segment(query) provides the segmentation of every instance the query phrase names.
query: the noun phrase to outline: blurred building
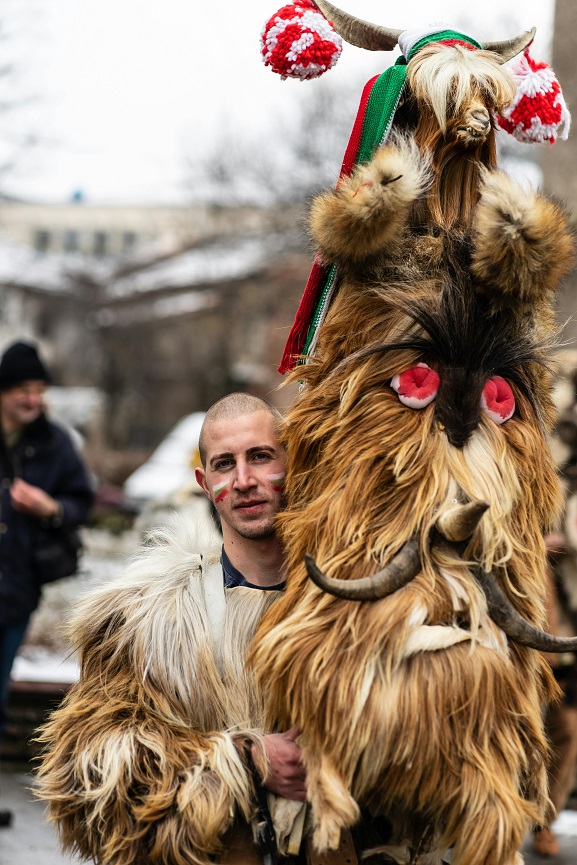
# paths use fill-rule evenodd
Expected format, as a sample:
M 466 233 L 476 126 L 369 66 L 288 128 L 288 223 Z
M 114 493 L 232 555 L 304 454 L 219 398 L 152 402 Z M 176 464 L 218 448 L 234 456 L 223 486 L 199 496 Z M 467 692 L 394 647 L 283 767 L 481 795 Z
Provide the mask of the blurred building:
M 235 233 L 239 224 L 247 231 L 260 232 L 267 227 L 270 215 L 260 208 L 243 206 L 224 208 L 207 204 L 193 207 L 179 206 L 142 206 L 93 204 L 85 202 L 82 193 L 78 192 L 67 203 L 53 204 L 5 200 L 0 203 L 0 235 L 7 240 L 33 250 L 39 254 L 65 254 L 85 256 L 99 260 L 108 258 L 129 259 L 138 251 L 147 250 L 149 254 L 167 254 L 207 238 Z
M 38 341 L 60 387 L 89 388 L 99 393 L 100 421 L 90 426 L 93 436 L 98 429 L 97 448 L 151 450 L 181 417 L 207 408 L 213 401 L 233 389 L 246 390 L 271 400 L 281 408 L 291 400 L 287 391 L 276 392 L 282 377 L 275 371 L 312 262 L 297 209 L 244 207 L 150 208 L 92 206 L 79 200 L 57 206 L 0 200 L 0 350 L 17 336 Z

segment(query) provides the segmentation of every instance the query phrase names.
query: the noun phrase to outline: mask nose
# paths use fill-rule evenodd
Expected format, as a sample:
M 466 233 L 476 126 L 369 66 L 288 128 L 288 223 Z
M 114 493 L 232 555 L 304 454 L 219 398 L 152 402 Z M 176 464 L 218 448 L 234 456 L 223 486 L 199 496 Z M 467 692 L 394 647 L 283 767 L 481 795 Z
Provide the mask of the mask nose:
M 490 118 L 488 113 L 486 109 L 479 108 L 472 111 L 471 114 L 472 118 L 477 122 L 479 127 L 479 131 L 488 131 L 490 124 Z
M 460 449 L 465 446 L 480 423 L 481 410 L 479 381 L 464 368 L 453 367 L 444 371 L 444 375 L 441 375 L 441 383 L 435 404 L 435 416 L 439 429 L 443 431 L 452 446 Z

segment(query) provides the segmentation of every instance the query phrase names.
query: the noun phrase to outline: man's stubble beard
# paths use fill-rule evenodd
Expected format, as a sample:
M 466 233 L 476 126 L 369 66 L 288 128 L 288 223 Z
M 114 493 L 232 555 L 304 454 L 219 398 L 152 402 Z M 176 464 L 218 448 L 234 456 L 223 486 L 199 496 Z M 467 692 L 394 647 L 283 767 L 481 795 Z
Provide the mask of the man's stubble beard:
M 238 535 L 248 540 L 264 540 L 276 535 L 276 529 L 274 525 L 270 526 L 260 528 L 258 527 L 251 528 L 250 526 L 235 529 Z

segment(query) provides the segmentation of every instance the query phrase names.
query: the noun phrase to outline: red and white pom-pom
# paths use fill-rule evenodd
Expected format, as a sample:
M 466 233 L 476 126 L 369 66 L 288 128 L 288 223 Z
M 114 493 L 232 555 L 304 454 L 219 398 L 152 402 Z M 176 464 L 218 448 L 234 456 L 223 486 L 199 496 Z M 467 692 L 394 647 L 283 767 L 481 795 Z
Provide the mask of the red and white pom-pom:
M 528 143 L 543 143 L 547 141 L 554 143 L 558 136 L 565 140 L 568 136 L 571 122 L 571 117 L 558 82 L 552 69 L 545 63 L 532 60 L 527 47 L 522 56 L 517 59 L 511 69 L 517 83 L 517 91 L 512 103 L 496 118 L 500 126 L 520 141 Z
M 400 402 L 409 407 L 416 409 L 421 409 L 425 407 L 435 399 L 439 388 L 440 378 L 437 372 L 424 363 L 419 363 L 418 365 L 400 374 L 395 375 L 391 381 L 391 388 L 398 394 Z
M 267 21 L 261 33 L 261 51 L 265 64 L 284 79 L 291 77 L 303 80 L 318 77 L 335 65 L 342 51 L 342 39 L 334 30 L 331 24 L 318 10 L 310 0 L 300 0 L 300 2 L 284 6 Z
M 506 380 L 499 376 L 494 376 L 487 381 L 482 392 L 481 403 L 482 407 L 488 416 L 497 424 L 502 424 L 512 416 L 515 410 L 515 398 L 512 389 Z

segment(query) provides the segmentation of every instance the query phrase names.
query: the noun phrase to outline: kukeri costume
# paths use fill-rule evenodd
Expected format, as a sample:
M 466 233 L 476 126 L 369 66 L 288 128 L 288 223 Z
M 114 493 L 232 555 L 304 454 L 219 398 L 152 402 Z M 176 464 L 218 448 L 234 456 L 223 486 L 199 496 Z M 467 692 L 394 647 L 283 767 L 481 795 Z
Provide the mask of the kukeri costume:
M 238 820 L 248 825 L 258 817 L 254 786 L 244 758 L 244 747 L 253 742 L 262 751 L 262 708 L 244 664 L 245 649 L 263 613 L 280 593 L 242 587 L 224 590 L 218 535 L 199 537 L 185 512 L 173 525 L 158 532 L 154 544 L 140 551 L 123 574 L 85 599 L 74 614 L 69 629 L 72 642 L 78 647 L 82 675 L 40 733 L 45 750 L 39 774 L 39 796 L 49 802 L 49 814 L 57 825 L 64 848 L 107 865 L 126 863 L 208 863 L 210 855 L 218 852 L 221 839 Z M 301 803 L 285 803 L 282 809 L 289 822 L 278 817 L 279 832 L 288 836 Z
M 547 368 L 555 332 L 553 298 L 574 257 L 568 216 L 544 196 L 522 189 L 497 168 L 496 116 L 515 106 L 510 125 L 519 129 L 523 89 L 503 63 L 528 48 L 534 32 L 504 43 L 483 44 L 449 29 L 404 34 L 358 20 L 323 0 L 316 3 L 345 41 L 372 50 L 404 49 L 395 67 L 367 84 L 337 187 L 314 200 L 309 227 L 318 255 L 280 367 L 303 385 L 287 416 L 287 505 L 278 522 L 287 557 L 287 590 L 262 621 L 249 656 L 266 703 L 268 723 L 299 727 L 316 848 L 322 852 L 337 847 L 342 830 L 357 824 L 362 807 L 390 821 L 391 837 L 379 861 L 431 865 L 451 847 L 453 865 L 520 865 L 520 849 L 529 826 L 544 819 L 548 809 L 545 769 L 547 753 L 540 706 L 555 690 L 538 650 L 576 650 L 577 641 L 559 641 L 542 632 L 546 558 L 543 533 L 556 517 L 562 499 L 546 437 L 554 419 Z M 309 15 L 312 4 L 303 1 L 276 13 L 262 39 L 272 55 L 288 46 L 286 66 L 306 67 L 321 51 Z M 546 104 L 529 57 L 525 54 L 537 104 Z M 548 105 L 562 122 L 558 88 L 550 85 Z M 544 115 L 525 125 L 534 132 L 550 126 Z M 297 39 L 297 6 L 308 26 Z

